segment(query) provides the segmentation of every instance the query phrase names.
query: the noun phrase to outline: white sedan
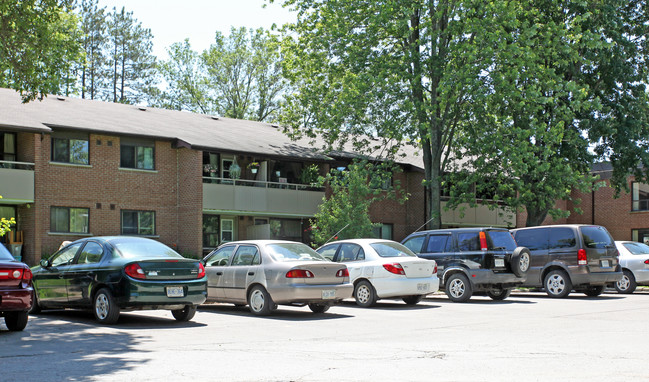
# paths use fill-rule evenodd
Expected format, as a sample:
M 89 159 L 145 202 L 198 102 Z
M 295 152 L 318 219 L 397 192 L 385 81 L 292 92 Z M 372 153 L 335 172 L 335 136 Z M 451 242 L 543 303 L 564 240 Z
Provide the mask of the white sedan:
M 375 304 L 378 299 L 387 298 L 401 298 L 409 305 L 417 304 L 425 295 L 439 291 L 439 280 L 437 276 L 437 266 L 435 261 L 418 258 L 413 252 L 404 246 L 394 241 L 378 239 L 352 239 L 339 241 L 325 245 L 316 250 L 319 254 L 328 259 L 346 264 L 349 271 L 350 280 L 354 286 L 354 291 L 353 295 L 357 304 L 362 307 L 369 307 Z
M 631 241 L 616 241 L 615 243 L 620 253 L 619 262 L 623 270 L 623 277 L 615 285 L 615 289 L 620 293 L 628 294 L 633 293 L 637 285 L 649 285 L 649 246 L 642 243 Z

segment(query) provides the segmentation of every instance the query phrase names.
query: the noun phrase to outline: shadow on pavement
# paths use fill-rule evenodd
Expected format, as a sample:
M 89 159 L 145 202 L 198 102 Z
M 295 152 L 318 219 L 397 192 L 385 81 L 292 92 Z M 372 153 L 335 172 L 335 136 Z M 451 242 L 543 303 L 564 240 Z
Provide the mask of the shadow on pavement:
M 383 299 L 378 301 L 374 306 L 368 308 L 364 308 L 359 306 L 353 301 L 345 301 L 341 304 L 342 306 L 351 307 L 359 309 L 386 310 L 402 311 L 416 310 L 420 310 L 435 309 L 441 306 L 425 304 L 420 303 L 415 305 L 409 305 L 402 302 L 398 302 L 397 300 Z M 429 300 L 425 297 L 422 302 Z
M 128 354 L 135 351 L 135 347 L 142 339 L 131 333 L 121 330 L 95 331 L 96 324 L 89 325 L 90 318 L 82 316 L 72 318 L 66 311 L 65 315 L 60 313 L 31 316 L 27 327 L 23 332 L 7 332 L 3 323 L 0 335 L 0 358 L 2 362 L 2 382 L 33 380 L 41 382 L 54 381 L 75 381 L 90 380 L 94 376 L 109 376 L 118 371 L 122 372 L 132 370 L 138 365 L 146 361 L 147 356 L 139 349 L 140 359 L 134 360 Z
M 294 308 L 280 305 L 277 310 L 273 311 L 269 316 L 257 316 L 250 312 L 248 306 L 236 306 L 228 304 L 204 304 L 199 307 L 199 312 L 209 312 L 239 316 L 245 316 L 249 317 L 275 320 L 296 321 L 314 321 L 349 318 L 354 316 L 336 313 L 337 306 L 332 306 L 326 313 L 320 314 L 314 314 L 307 306 Z
M 474 304 L 497 305 L 524 304 L 536 304 L 536 302 L 527 300 L 519 299 L 519 297 L 525 297 L 518 294 L 513 294 L 505 300 L 494 300 L 485 295 L 481 295 L 477 294 L 472 296 L 468 301 L 461 303 L 453 302 L 447 297 L 443 294 L 438 294 L 440 295 L 429 296 L 423 300 L 426 301 L 438 303 L 453 304 Z

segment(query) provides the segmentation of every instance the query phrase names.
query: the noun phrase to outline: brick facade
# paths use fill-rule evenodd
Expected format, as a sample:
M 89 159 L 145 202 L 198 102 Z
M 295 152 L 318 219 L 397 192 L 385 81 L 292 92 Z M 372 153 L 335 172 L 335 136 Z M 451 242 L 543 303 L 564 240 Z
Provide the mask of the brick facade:
M 196 256 L 201 253 L 202 191 L 201 168 L 202 152 L 183 148 L 173 148 L 170 141 L 155 141 L 155 170 L 151 171 L 120 168 L 120 136 L 89 134 L 89 165 L 76 165 L 51 162 L 51 136 L 47 135 L 20 133 L 21 161 L 29 161 L 33 152 L 34 174 L 34 206 L 20 206 L 17 211 L 21 229 L 25 234 L 23 253 L 26 262 L 36 264 L 43 255 L 49 255 L 58 249 L 64 240 L 75 240 L 83 236 L 78 234 L 52 233 L 50 227 L 50 207 L 88 208 L 89 212 L 89 235 L 121 235 L 121 210 L 155 211 L 155 238 L 172 247 L 182 254 Z

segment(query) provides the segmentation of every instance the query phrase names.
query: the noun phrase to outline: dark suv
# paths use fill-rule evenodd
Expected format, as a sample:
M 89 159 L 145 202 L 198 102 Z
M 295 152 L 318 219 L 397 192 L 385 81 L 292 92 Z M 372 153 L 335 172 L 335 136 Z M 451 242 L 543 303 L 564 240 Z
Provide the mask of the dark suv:
M 558 298 L 565 297 L 574 289 L 589 296 L 598 296 L 603 292 L 607 284 L 611 284 L 621 279 L 623 274 L 619 265 L 619 253 L 609 232 L 603 226 L 589 225 L 555 225 L 524 228 L 513 230 L 513 234 L 518 244 L 525 246 L 531 251 L 531 264 L 527 279 L 523 287 L 543 287 L 549 296 Z
M 438 266 L 438 276 L 440 280 L 440 289 L 444 289 L 449 298 L 455 302 L 466 302 L 474 292 L 486 292 L 488 296 L 495 300 L 502 300 L 508 297 L 512 288 L 522 284 L 525 280 L 530 261 L 530 253 L 526 248 L 518 247 L 510 232 L 506 229 L 492 228 L 457 228 L 425 231 L 413 233 L 401 242 L 420 257 L 436 261 Z

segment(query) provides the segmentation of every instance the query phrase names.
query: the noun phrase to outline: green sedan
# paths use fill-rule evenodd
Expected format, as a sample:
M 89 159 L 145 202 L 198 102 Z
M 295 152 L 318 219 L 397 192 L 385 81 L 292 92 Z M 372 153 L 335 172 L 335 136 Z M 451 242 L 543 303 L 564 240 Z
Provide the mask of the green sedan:
M 187 259 L 162 243 L 149 239 L 137 237 L 116 236 L 114 237 L 94 237 L 77 240 L 62 248 L 48 259 L 41 260 L 40 265 L 32 269 L 35 294 L 33 313 L 46 309 L 74 308 L 91 309 L 99 323 L 114 324 L 118 319 L 121 311 L 160 309 L 170 310 L 177 321 L 187 321 L 193 319 L 197 306 L 206 300 L 206 279 L 204 266 L 197 260 Z

